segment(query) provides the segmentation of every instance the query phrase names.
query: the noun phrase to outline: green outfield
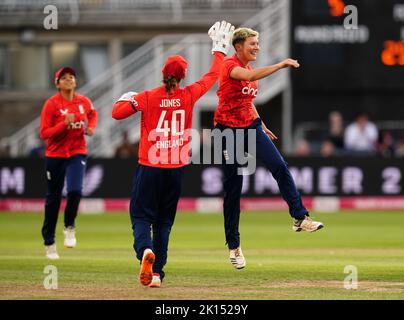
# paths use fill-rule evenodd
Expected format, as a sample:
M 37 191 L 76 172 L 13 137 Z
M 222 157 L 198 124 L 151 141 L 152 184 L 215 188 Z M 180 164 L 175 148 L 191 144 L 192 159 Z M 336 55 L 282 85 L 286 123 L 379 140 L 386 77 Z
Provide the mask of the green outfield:
M 243 213 L 241 219 L 242 247 L 247 260 L 247 268 L 236 271 L 230 264 L 223 234 L 223 220 L 220 214 L 178 214 L 172 233 L 165 281 L 160 289 L 145 288 L 139 284 L 137 275 L 139 267 L 132 250 L 132 236 L 128 214 L 79 215 L 77 233 L 78 247 L 74 249 L 63 249 L 62 218 L 59 219 L 57 243 L 61 259 L 55 262 L 45 259 L 40 232 L 43 216 L 39 214 L 20 214 L 0 213 L 0 299 L 225 299 L 404 299 L 404 213 L 394 212 L 344 212 L 336 214 L 314 214 L 315 218 L 324 222 L 326 228 L 314 234 L 294 233 L 291 229 L 291 220 L 287 213 Z M 43 285 L 46 265 L 56 265 L 58 273 L 58 290 L 46 290 Z M 358 271 L 358 288 L 354 290 L 344 289 L 344 268 L 348 265 L 354 265 Z

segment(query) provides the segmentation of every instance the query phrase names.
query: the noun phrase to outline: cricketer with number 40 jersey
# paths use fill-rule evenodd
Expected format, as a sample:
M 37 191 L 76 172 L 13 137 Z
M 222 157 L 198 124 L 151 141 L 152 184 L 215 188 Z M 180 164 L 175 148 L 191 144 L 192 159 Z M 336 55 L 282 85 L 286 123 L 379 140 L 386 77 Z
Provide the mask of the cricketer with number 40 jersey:
M 139 163 L 146 166 L 165 168 L 178 168 L 189 164 L 190 158 L 190 148 L 192 121 L 192 110 L 195 104 L 213 85 L 217 79 L 221 63 L 225 56 L 220 52 L 215 52 L 213 61 L 210 69 L 201 79 L 194 83 L 183 88 L 177 87 L 170 93 L 166 92 L 164 85 L 153 89 L 134 94 L 130 97 L 126 99 L 117 101 L 113 106 L 112 117 L 118 120 L 126 118 L 138 111 L 142 111 L 141 118 L 141 136 L 139 150 Z

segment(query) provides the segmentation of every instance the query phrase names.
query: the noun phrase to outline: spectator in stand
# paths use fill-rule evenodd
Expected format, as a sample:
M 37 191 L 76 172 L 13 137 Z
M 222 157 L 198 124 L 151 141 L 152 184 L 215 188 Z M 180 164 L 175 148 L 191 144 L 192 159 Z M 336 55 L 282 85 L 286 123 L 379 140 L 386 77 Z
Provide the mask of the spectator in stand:
M 404 136 L 402 136 L 399 140 L 397 146 L 395 150 L 395 156 L 400 158 L 404 158 Z
M 387 131 L 382 131 L 384 132 L 381 132 L 378 144 L 378 152 L 382 157 L 387 158 L 391 158 L 395 156 L 394 140 L 392 135 L 391 132 Z
M 336 155 L 336 149 L 334 144 L 333 141 L 329 140 L 325 140 L 321 146 L 320 153 L 321 157 L 326 158 Z
M 306 157 L 311 155 L 311 147 L 307 140 L 303 139 L 297 142 L 295 151 L 295 155 L 301 157 Z
M 365 113 L 360 113 L 356 118 L 355 122 L 349 125 L 346 129 L 344 135 L 344 144 L 347 151 L 351 153 L 358 154 L 371 154 L 375 153 L 377 144 L 378 136 L 378 130 L 375 124 L 369 120 L 369 116 Z
M 128 136 L 128 132 L 124 131 L 123 134 L 122 138 L 122 142 L 117 148 L 115 153 L 115 157 L 120 158 L 131 158 L 136 157 L 137 153 L 137 149 L 134 145 L 130 143 Z
M 329 125 L 327 141 L 324 142 L 331 142 L 335 148 L 339 149 L 340 150 L 344 149 L 344 126 L 342 114 L 338 111 L 332 111 L 329 115 Z

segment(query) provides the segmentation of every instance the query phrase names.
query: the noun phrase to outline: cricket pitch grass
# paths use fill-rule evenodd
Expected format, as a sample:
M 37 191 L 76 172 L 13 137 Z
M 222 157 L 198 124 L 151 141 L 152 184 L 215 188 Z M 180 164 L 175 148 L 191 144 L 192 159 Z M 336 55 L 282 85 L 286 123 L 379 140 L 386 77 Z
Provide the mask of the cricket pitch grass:
M 57 232 L 57 246 L 61 260 L 53 261 L 45 258 L 40 231 L 43 219 L 43 214 L 8 213 L 2 212 L 0 218 L 0 299 L 120 299 L 151 300 L 167 299 L 184 300 L 221 300 L 360 299 L 404 299 L 404 212 L 344 212 L 332 214 L 311 214 L 314 218 L 325 223 L 325 228 L 313 234 L 292 232 L 292 220 L 286 212 L 272 213 L 241 213 L 241 243 L 247 262 L 246 268 L 236 271 L 230 264 L 224 238 L 222 214 L 200 214 L 178 213 L 171 235 L 165 281 L 161 288 L 149 288 L 141 286 L 138 279 L 139 265 L 132 248 L 133 241 L 129 215 L 125 213 L 97 215 L 79 215 L 77 222 L 77 247 L 73 249 L 63 248 L 63 216 L 59 217 Z M 44 282 L 48 274 L 43 271 L 50 265 L 55 266 L 57 271 L 57 289 L 45 289 Z M 345 289 L 353 284 L 353 269 L 357 270 L 357 289 Z

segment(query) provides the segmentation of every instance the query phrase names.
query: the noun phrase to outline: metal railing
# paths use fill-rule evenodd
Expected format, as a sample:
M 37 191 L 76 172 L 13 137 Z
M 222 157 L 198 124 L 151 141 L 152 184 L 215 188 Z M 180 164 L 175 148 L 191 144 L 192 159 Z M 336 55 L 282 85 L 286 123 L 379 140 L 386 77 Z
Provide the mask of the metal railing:
M 118 0 L 55 0 L 51 1 L 45 0 L 0 0 L 0 25 L 17 25 L 22 22 L 29 24 L 41 22 L 43 19 L 43 9 L 48 5 L 53 5 L 58 9 L 59 23 L 73 25 L 80 23 L 89 24 L 99 23 L 100 16 L 106 24 L 114 24 L 122 22 L 117 17 L 135 16 L 139 19 L 146 15 L 159 16 L 159 19 L 147 19 L 156 22 L 168 19 L 173 22 L 190 21 L 187 18 L 191 16 L 194 18 L 200 15 L 209 15 L 219 12 L 230 14 L 233 12 L 250 12 L 260 10 L 266 6 L 270 0 Z M 130 20 L 125 23 L 130 23 Z
M 152 9 L 167 8 L 172 6 L 201 9 L 205 8 L 209 9 L 226 8 L 233 8 L 234 6 L 238 6 L 242 8 L 250 7 L 260 8 L 265 7 L 269 0 L 118 0 L 120 1 L 112 0 L 54 0 L 50 2 L 49 0 L 0 0 L 0 10 L 4 10 L 13 11 L 18 10 L 22 11 L 27 10 L 31 10 L 37 8 L 42 8 L 48 4 L 52 4 L 62 8 L 66 8 L 74 4 L 80 8 L 87 8 L 91 9 L 98 8 L 105 10 L 124 9 L 132 8 L 143 9 Z
M 127 131 L 133 139 L 138 140 L 140 135 L 140 123 L 139 114 L 123 121 L 117 122 L 111 118 L 111 108 L 114 102 L 123 92 L 132 91 L 141 91 L 158 86 L 161 80 L 161 69 L 167 56 L 174 54 L 180 54 L 188 59 L 188 73 L 184 85 L 197 81 L 209 68 L 211 61 L 211 41 L 207 34 L 192 34 L 187 36 L 181 35 L 169 35 L 157 36 L 79 89 L 78 92 L 89 97 L 98 111 L 99 117 L 99 124 L 95 135 L 88 141 L 90 154 L 94 156 L 105 157 L 113 156 L 115 148 L 121 141 L 122 132 Z M 243 25 L 253 28 L 260 32 L 260 43 L 261 49 L 259 61 L 255 67 L 272 64 L 286 58 L 289 53 L 288 33 L 289 13 L 289 2 L 285 0 L 269 0 L 266 8 L 247 21 Z M 9 145 L 11 157 L 26 155 L 38 137 L 39 117 L 11 136 L 2 140 L 1 145 Z M 270 77 L 260 80 L 259 93 L 255 103 L 262 104 L 289 87 L 289 75 L 287 70 L 283 70 Z M 198 103 L 194 110 L 193 123 L 194 128 L 199 129 L 200 110 L 213 110 L 218 105 L 215 90 L 211 89 Z

